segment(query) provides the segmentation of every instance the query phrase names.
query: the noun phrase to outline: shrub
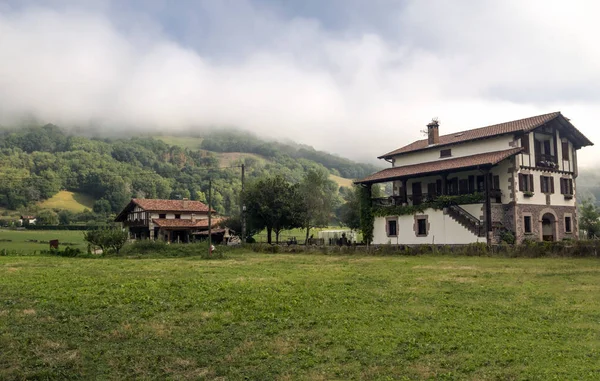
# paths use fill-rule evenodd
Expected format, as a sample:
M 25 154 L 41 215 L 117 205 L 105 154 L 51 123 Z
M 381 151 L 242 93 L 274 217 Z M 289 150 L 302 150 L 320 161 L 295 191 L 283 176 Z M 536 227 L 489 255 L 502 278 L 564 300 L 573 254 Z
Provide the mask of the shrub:
M 104 254 L 108 249 L 112 250 L 118 254 L 127 241 L 128 237 L 128 233 L 120 229 L 102 229 L 100 230 L 92 230 L 84 232 L 84 239 L 90 244 L 94 246 L 100 247 Z

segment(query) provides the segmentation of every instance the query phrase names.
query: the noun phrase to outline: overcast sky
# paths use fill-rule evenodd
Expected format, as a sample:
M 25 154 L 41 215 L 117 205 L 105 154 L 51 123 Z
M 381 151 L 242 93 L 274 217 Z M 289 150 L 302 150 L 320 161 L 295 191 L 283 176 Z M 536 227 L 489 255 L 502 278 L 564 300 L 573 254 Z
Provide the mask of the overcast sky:
M 440 118 L 442 134 L 560 110 L 590 139 L 600 144 L 600 131 L 595 124 L 600 108 L 600 25 L 597 21 L 600 3 L 594 1 L 504 0 L 489 1 L 293 0 L 194 0 L 0 1 L 0 124 L 10 124 L 24 116 L 65 126 L 177 130 L 205 126 L 235 126 L 278 139 L 287 138 L 364 162 L 422 137 L 420 132 L 433 117 Z M 596 164 L 597 147 L 580 151 L 580 165 Z

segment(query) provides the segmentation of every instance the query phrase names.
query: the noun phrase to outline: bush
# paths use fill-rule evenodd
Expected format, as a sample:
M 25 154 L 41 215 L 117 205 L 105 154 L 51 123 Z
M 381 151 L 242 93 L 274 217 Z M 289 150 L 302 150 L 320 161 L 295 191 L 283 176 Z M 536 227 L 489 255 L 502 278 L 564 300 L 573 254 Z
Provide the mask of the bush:
M 72 248 L 67 246 L 63 251 L 57 249 L 43 250 L 42 249 L 41 254 L 45 254 L 50 255 L 65 257 L 73 257 L 82 256 L 83 252 L 78 248 Z
M 230 249 L 226 246 L 216 246 L 214 250 L 210 255 L 208 251 L 208 242 L 192 243 L 182 243 L 178 244 L 174 243 L 168 244 L 164 241 L 160 240 L 145 240 L 138 241 L 125 247 L 120 254 L 124 256 L 155 257 L 185 257 L 198 256 L 204 259 L 220 259 L 225 257 L 224 252 Z
M 104 253 L 108 250 L 112 250 L 118 254 L 127 241 L 128 237 L 128 233 L 120 229 L 103 229 L 99 230 L 95 230 L 87 231 L 84 234 L 84 238 L 87 242 L 93 246 L 100 247 Z

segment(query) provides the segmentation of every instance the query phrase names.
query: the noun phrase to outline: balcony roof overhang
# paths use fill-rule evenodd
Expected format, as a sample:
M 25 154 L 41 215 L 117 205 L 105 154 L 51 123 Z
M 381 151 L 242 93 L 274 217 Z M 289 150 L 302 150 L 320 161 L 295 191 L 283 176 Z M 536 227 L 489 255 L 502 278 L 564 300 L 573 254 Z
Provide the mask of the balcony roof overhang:
M 489 168 L 508 158 L 520 153 L 523 149 L 522 147 L 517 147 L 506 150 L 490 152 L 455 158 L 390 168 L 378 172 L 354 182 L 356 184 L 370 184 L 387 182 L 404 179 L 438 174 L 452 172 L 481 168 Z

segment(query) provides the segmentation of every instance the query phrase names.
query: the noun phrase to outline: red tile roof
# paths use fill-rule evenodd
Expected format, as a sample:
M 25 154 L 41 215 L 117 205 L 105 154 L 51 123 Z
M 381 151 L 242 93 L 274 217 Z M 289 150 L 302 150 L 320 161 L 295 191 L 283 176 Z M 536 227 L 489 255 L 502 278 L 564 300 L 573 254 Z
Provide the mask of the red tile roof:
M 131 201 L 147 211 L 194 212 L 201 212 L 208 213 L 208 206 L 200 201 L 182 200 L 147 199 L 137 199 L 135 198 Z
M 494 165 L 505 159 L 518 153 L 524 148 L 518 147 L 506 150 L 491 152 L 449 159 L 390 168 L 380 171 L 360 180 L 354 182 L 357 183 L 373 183 L 391 181 L 403 177 L 432 174 L 443 171 L 464 169 L 472 167 Z
M 153 221 L 158 227 L 167 228 L 208 228 L 208 219 L 196 220 L 193 223 L 191 219 L 153 219 Z M 219 218 L 212 218 L 211 221 L 212 226 L 215 226 L 223 219 Z
M 509 133 L 520 132 L 528 132 L 547 123 L 561 115 L 560 111 L 547 114 L 541 115 L 484 127 L 445 135 L 439 137 L 439 143 L 431 146 L 428 145 L 428 139 L 420 140 L 380 156 L 379 158 L 390 158 L 397 155 L 429 148 L 438 147 L 445 145 L 454 144 L 479 139 L 492 137 Z M 576 132 L 587 141 L 588 145 L 593 144 L 578 131 Z M 575 131 L 575 127 L 571 125 Z M 563 117 L 567 122 L 569 121 Z

